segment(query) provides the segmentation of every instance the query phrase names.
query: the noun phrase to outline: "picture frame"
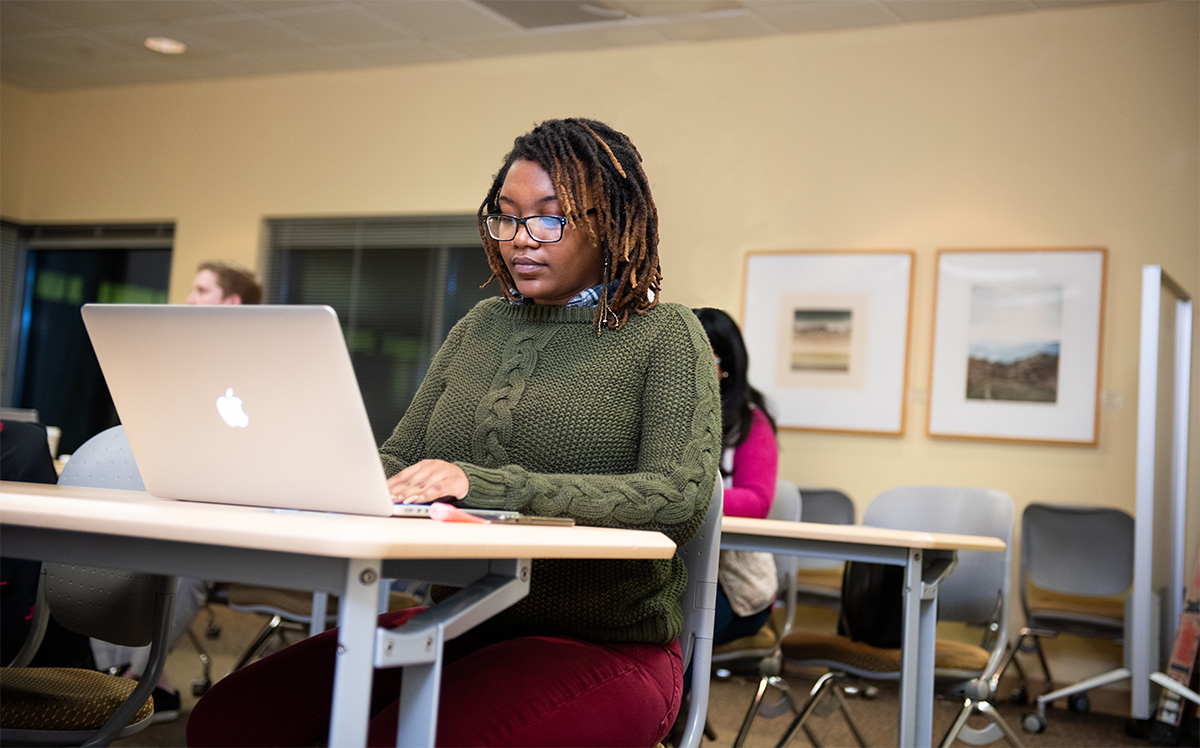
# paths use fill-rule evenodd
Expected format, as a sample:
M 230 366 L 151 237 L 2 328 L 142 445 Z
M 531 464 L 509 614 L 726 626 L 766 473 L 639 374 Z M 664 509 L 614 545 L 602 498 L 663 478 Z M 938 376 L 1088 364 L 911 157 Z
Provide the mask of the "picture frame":
M 927 428 L 929 437 L 1087 446 L 1098 444 L 1099 388 L 1107 261 L 1106 248 L 1038 248 L 1032 249 L 941 249 L 937 253 L 935 310 Z
M 745 257 L 742 330 L 751 360 L 749 379 L 765 396 L 781 430 L 813 431 L 900 436 L 904 431 L 915 253 L 911 250 L 811 250 L 748 252 Z

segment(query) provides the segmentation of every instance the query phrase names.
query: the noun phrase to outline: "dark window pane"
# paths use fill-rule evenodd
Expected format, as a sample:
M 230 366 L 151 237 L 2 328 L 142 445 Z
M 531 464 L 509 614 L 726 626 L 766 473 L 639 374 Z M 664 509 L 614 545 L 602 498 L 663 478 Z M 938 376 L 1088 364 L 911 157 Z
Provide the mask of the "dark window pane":
M 334 308 L 340 319 L 376 441 L 382 444 L 402 416 L 424 376 L 432 356 L 455 322 L 480 300 L 498 292 L 495 286 L 479 288 L 491 274 L 478 239 L 475 216 L 423 218 L 306 219 L 268 222 L 271 248 L 266 292 L 270 303 L 325 304 Z
M 35 249 L 28 252 L 19 370 L 14 400 L 17 407 L 37 409 L 42 423 L 61 428 L 60 453 L 69 453 L 93 435 L 119 422 L 80 315 L 80 306 L 90 302 L 123 303 L 166 303 L 171 249 Z

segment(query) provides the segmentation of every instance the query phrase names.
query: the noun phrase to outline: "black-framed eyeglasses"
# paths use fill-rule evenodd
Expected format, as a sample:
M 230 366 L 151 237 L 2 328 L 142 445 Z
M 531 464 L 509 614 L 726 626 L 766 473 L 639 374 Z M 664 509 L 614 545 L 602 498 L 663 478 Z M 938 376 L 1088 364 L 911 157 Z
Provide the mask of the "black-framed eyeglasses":
M 530 237 L 535 241 L 545 243 L 553 243 L 561 240 L 565 226 L 568 221 L 567 217 L 547 215 L 530 216 L 521 218 L 505 214 L 486 214 L 483 220 L 490 236 L 499 241 L 510 241 L 515 239 L 520 226 L 524 226 Z

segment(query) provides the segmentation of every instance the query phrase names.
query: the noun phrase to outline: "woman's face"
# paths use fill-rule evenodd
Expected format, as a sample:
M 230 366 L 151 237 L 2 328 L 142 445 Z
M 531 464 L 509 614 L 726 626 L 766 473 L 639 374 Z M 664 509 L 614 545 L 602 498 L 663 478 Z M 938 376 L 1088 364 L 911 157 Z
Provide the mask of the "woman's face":
M 526 298 L 540 304 L 562 306 L 579 293 L 602 282 L 603 256 L 599 247 L 585 228 L 568 223 L 563 229 L 563 236 L 558 242 L 540 243 L 532 239 L 524 226 L 520 226 L 513 240 L 499 242 L 501 255 L 520 293 Z M 565 216 L 557 200 L 549 174 L 538 163 L 519 159 L 509 168 L 498 197 L 500 212 L 520 218 L 538 215 Z

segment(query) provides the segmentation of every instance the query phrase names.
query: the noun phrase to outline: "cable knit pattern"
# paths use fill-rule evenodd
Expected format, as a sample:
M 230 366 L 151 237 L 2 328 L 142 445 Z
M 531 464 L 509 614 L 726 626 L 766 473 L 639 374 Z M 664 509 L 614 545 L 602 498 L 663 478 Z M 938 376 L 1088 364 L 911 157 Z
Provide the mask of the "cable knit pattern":
M 467 473 L 471 490 L 464 505 L 574 518 L 578 524 L 657 530 L 681 545 L 696 532 L 708 507 L 721 449 L 720 402 L 714 363 L 707 338 L 689 308 L 663 303 L 644 315 L 632 315 L 625 329 L 596 335 L 590 308 L 512 305 L 499 298 L 482 301 L 458 323 L 437 355 L 405 416 L 380 451 L 388 475 L 423 458 L 453 460 Z M 651 561 L 535 560 L 530 596 L 496 618 L 493 625 L 525 633 L 567 634 L 595 640 L 665 642 L 678 638 L 682 617 L 678 601 L 687 581 L 681 559 Z

